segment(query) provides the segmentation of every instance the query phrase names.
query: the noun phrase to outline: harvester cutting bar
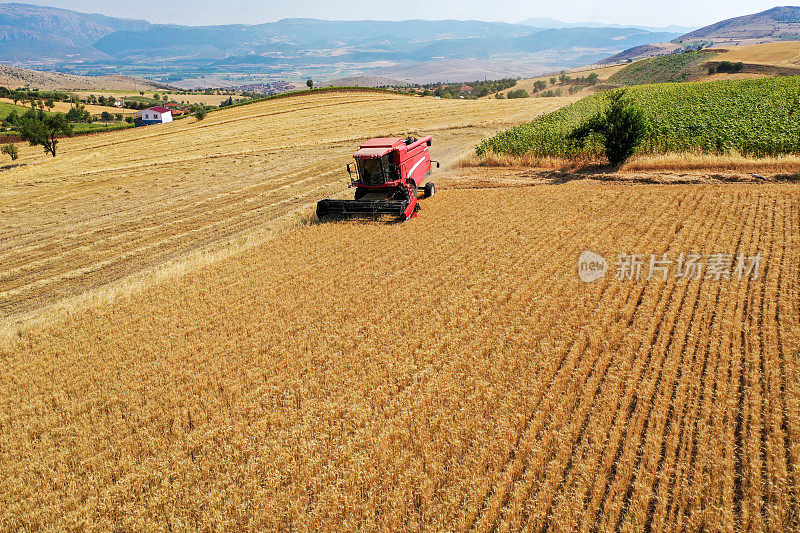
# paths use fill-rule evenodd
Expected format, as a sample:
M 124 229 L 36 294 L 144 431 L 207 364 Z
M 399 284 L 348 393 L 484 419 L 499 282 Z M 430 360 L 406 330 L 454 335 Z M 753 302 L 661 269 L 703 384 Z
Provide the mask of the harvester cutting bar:
M 406 218 L 405 213 L 408 210 L 409 202 L 405 200 L 345 200 L 325 199 L 318 202 L 317 207 L 317 215 L 319 219 L 326 218 L 365 217 L 373 217 L 377 218 L 385 215 Z

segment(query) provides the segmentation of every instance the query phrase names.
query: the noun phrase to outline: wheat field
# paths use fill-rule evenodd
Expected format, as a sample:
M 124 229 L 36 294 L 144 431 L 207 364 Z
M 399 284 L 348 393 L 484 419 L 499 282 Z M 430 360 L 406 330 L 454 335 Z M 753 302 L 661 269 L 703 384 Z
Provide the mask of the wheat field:
M 136 274 L 154 266 L 185 258 L 188 254 L 271 230 L 278 221 L 328 195 L 343 194 L 348 183 L 345 168 L 358 144 L 375 135 L 434 134 L 433 154 L 445 167 L 473 147 L 476 142 L 501 129 L 564 105 L 570 98 L 531 102 L 456 102 L 378 93 L 323 92 L 309 96 L 284 98 L 212 113 L 202 122 L 191 118 L 164 125 L 60 140 L 58 158 L 45 157 L 40 148 L 22 147 L 19 161 L 0 160 L 0 320 L 14 318 Z
M 783 42 L 767 43 L 762 44 L 729 48 L 722 54 L 716 57 L 715 60 L 721 61 L 725 60 L 733 62 L 741 62 L 754 64 L 769 65 L 788 67 L 798 67 L 800 64 L 800 42 L 794 41 L 787 41 Z
M 424 201 L 421 217 L 405 224 L 353 223 L 311 224 L 106 305 L 75 311 L 56 322 L 20 331 L 14 343 L 0 350 L 0 455 L 0 525 L 1 529 L 202 530 L 385 530 L 772 531 L 797 529 L 800 389 L 798 385 L 800 229 L 800 192 L 795 184 L 648 185 L 580 180 L 545 186 L 519 176 L 517 183 L 486 186 L 473 179 Z M 765 261 L 757 279 L 617 280 L 611 275 L 587 285 L 577 279 L 576 258 L 587 248 L 612 260 L 619 253 L 761 254 Z
M 513 168 L 458 168 L 452 165 L 484 136 L 570 100 L 450 101 L 368 93 L 322 93 L 211 113 L 207 119 L 64 140 L 55 160 L 26 147 L 19 165 L 0 169 L 0 304 L 6 317 L 0 364 L 0 531 L 310 530 L 569 531 L 788 531 L 799 530 L 800 388 L 797 381 L 800 344 L 800 186 L 796 181 L 742 182 L 673 176 L 586 174 Z M 433 158 L 442 160 L 439 194 L 423 200 L 419 218 L 400 224 L 366 221 L 319 224 L 304 215 L 320 196 L 346 194 L 343 172 L 355 145 L 371 135 L 433 132 Z M 660 258 L 688 254 L 762 257 L 757 275 L 648 276 L 649 255 Z M 607 276 L 587 284 L 579 280 L 578 259 L 587 249 L 609 260 Z M 617 279 L 615 261 L 625 254 L 641 255 L 642 277 Z M 116 283 L 136 286 L 107 298 L 80 300 Z

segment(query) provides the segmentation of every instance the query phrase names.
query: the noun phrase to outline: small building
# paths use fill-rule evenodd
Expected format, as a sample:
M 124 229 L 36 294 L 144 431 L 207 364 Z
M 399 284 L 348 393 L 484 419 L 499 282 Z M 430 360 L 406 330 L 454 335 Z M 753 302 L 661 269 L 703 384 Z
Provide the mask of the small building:
M 459 92 L 464 93 L 471 93 L 474 89 L 473 87 L 465 84 L 459 88 Z
M 145 125 L 168 123 L 173 121 L 172 112 L 171 110 L 161 106 L 155 106 L 141 111 L 141 122 Z

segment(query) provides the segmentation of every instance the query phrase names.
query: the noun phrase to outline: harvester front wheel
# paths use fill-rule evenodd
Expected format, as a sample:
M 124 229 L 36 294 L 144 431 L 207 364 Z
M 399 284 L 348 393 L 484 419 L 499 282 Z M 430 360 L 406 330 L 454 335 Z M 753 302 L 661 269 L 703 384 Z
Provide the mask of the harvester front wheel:
M 435 184 L 431 182 L 425 184 L 424 192 L 425 196 L 425 197 L 429 197 L 433 196 L 436 192 Z

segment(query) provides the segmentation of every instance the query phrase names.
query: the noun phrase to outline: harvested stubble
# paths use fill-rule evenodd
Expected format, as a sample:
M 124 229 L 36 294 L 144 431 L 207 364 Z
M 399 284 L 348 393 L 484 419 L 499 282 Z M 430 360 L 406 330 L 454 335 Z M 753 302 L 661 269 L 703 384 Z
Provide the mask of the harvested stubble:
M 22 332 L 15 345 L 0 351 L 2 382 L 0 418 L 0 527 L 120 529 L 306 529 L 589 530 L 778 530 L 797 526 L 800 386 L 798 382 L 800 227 L 797 185 L 636 185 L 573 181 L 565 184 L 498 189 L 445 189 L 425 202 L 420 218 L 405 224 L 343 223 L 304 226 L 290 235 L 105 306 L 73 314 L 67 321 Z M 766 264 L 757 281 L 604 280 L 584 286 L 576 275 L 576 258 L 587 247 L 611 259 L 618 253 L 762 253 Z
M 201 123 L 189 118 L 170 124 L 60 141 L 58 158 L 45 157 L 40 148 L 21 147 L 21 159 L 0 169 L 0 320 L 35 311 L 41 307 L 126 278 L 154 266 L 164 264 L 253 233 L 269 231 L 277 219 L 285 217 L 327 195 L 341 193 L 347 186 L 345 167 L 358 143 L 375 135 L 418 133 L 434 134 L 434 156 L 445 163 L 468 151 L 477 140 L 501 129 L 563 105 L 568 99 L 530 103 L 507 101 L 447 101 L 379 93 L 341 91 L 284 98 L 212 113 Z

